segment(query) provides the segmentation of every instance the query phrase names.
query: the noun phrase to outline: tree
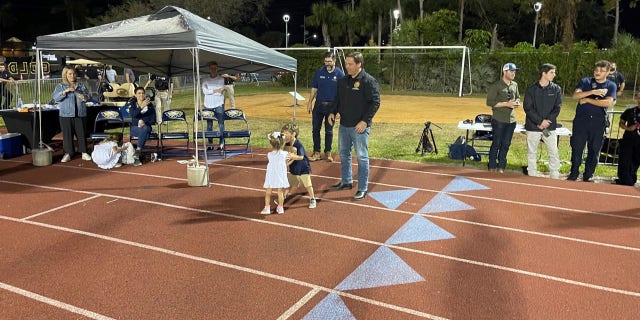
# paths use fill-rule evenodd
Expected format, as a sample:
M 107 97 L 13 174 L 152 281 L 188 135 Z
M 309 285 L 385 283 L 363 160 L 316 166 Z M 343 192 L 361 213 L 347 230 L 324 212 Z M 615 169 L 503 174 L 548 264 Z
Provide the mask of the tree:
M 575 23 L 577 16 L 577 9 L 582 0 L 559 0 L 557 1 L 545 1 L 539 14 L 540 22 L 540 26 L 552 26 L 556 35 L 560 32 L 562 45 L 565 50 L 569 49 L 573 43 L 575 30 Z M 533 8 L 530 0 L 513 0 L 520 4 L 521 8 L 530 12 L 533 12 Z
M 336 31 L 331 34 L 336 37 L 346 35 L 348 45 L 353 46 L 358 37 L 356 33 L 359 31 L 356 24 L 348 23 L 336 24 L 339 28 L 332 29 Z M 342 21 L 359 21 L 358 12 L 352 8 L 348 4 L 341 9 L 338 19 Z
M 2 36 L 1 31 L 7 27 L 15 22 L 15 17 L 11 3 L 7 2 L 6 2 L 1 5 L 0 6 L 0 45 L 2 42 Z
M 64 4 L 56 6 L 52 6 L 51 11 L 52 16 L 56 16 L 61 13 L 65 13 L 70 24 L 71 30 L 76 30 L 76 26 L 80 27 L 84 27 L 89 11 L 87 6 L 87 2 L 83 0 L 64 0 Z
M 329 30 L 329 25 L 333 25 L 338 21 L 334 21 L 336 17 L 339 13 L 339 9 L 332 3 L 328 2 L 323 2 L 319 3 L 314 3 L 311 9 L 312 15 L 308 17 L 307 22 L 312 26 L 320 26 L 321 28 L 325 46 L 331 47 L 331 38 Z
M 613 37 L 611 45 L 614 46 L 617 44 L 618 40 L 619 29 L 620 19 L 620 0 L 604 0 L 604 6 L 605 12 L 609 12 L 614 9 L 614 24 Z M 629 8 L 634 8 L 637 4 L 637 0 L 631 0 L 629 3 Z
M 463 0 L 459 0 L 459 25 L 458 38 L 458 42 L 461 43 L 462 41 L 463 28 L 464 12 L 465 1 Z

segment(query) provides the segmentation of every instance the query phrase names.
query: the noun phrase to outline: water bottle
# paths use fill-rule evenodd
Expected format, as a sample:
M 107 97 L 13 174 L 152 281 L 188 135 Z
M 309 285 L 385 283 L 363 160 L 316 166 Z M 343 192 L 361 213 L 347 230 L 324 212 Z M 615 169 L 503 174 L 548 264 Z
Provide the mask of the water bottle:
M 17 103 L 17 107 L 20 108 L 22 107 L 23 103 L 22 99 L 20 98 L 18 98 Z

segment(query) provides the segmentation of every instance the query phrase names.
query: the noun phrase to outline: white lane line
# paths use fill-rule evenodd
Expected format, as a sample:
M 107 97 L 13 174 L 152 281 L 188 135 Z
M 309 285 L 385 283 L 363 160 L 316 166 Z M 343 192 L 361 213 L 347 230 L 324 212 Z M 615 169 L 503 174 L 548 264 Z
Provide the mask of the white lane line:
M 441 190 L 415 187 L 410 187 L 403 185 L 390 184 L 370 181 L 369 184 L 385 186 L 395 188 L 420 190 L 420 191 L 436 193 L 442 193 L 464 197 L 487 200 L 490 201 L 501 202 L 520 205 L 538 208 L 553 209 L 556 211 L 563 211 L 588 214 L 602 216 L 633 220 L 640 220 L 640 217 L 626 215 L 622 215 L 598 212 L 594 211 L 555 206 L 528 202 L 494 198 L 492 197 L 473 195 L 456 192 L 445 192 Z M 611 193 L 599 192 L 589 192 L 596 194 L 626 197 L 640 199 L 640 196 L 623 195 Z M 566 190 L 580 192 L 582 197 L 584 192 L 589 193 L 588 191 L 575 189 L 565 189 L 557 187 L 548 187 L 550 188 L 560 190 Z M 454 177 L 458 176 L 471 179 L 490 180 L 472 177 L 467 177 L 458 175 L 440 174 L 442 175 Z M 217 164 L 215 165 L 231 167 L 249 169 L 246 167 L 242 167 L 231 165 Z M 538 186 L 524 183 L 516 183 L 518 184 L 528 186 Z M 333 177 L 314 175 L 312 175 L 316 177 L 333 178 Z M 256 170 L 266 170 L 261 168 L 249 168 Z M 497 182 L 503 182 L 505 181 L 495 180 Z M 414 171 L 413 172 L 419 173 L 422 171 Z M 516 182 L 508 182 L 512 184 Z
M 159 247 L 136 242 L 75 229 L 26 220 L 19 219 L 0 215 L 0 219 L 27 224 L 89 237 L 103 240 L 165 254 L 177 257 L 230 269 L 255 275 L 288 283 L 340 295 L 375 305 L 421 317 L 431 319 L 442 319 L 442 318 L 426 313 L 419 311 L 394 305 L 379 301 L 350 294 L 317 285 L 307 282 L 242 266 L 193 255 Z M 206 212 L 203 210 L 197 210 L 201 212 Z
M 53 299 L 16 287 L 10 285 L 2 282 L 0 282 L 0 288 L 23 296 L 55 307 L 93 319 L 106 320 L 112 320 L 115 319 L 81 308 Z
M 289 318 L 294 314 L 303 306 L 307 303 L 315 296 L 321 291 L 316 288 L 314 288 L 311 290 L 304 296 L 298 301 L 294 304 L 279 317 L 276 319 L 281 320 L 285 320 Z
M 22 218 L 22 219 L 27 220 L 29 220 L 33 218 L 38 217 L 51 212 L 66 208 L 81 203 L 100 197 L 100 196 L 102 196 L 97 194 L 90 197 L 83 199 L 78 200 L 67 204 L 50 209 L 27 217 Z
M 552 186 L 543 184 L 537 184 L 479 177 L 471 175 L 436 172 L 421 170 L 407 169 L 383 166 L 375 165 L 370 165 L 370 167 L 394 171 L 399 171 L 439 176 L 454 177 L 458 176 L 470 179 L 500 183 L 519 185 L 547 189 L 576 192 L 582 195 L 589 193 L 617 197 L 640 199 L 640 195 L 632 195 L 590 190 Z M 142 173 L 123 171 L 110 171 L 107 173 L 134 175 L 167 179 L 182 181 L 187 181 L 187 178 L 180 178 Z M 212 162 L 210 166 L 220 166 L 247 169 L 266 171 L 266 168 L 261 168 L 235 165 L 217 162 Z M 55 164 L 51 166 L 63 167 L 69 169 L 90 170 L 100 172 L 106 172 L 102 169 L 82 167 L 72 167 L 65 165 Z M 482 171 L 460 167 L 462 169 L 475 173 L 481 173 Z M 314 175 L 312 176 L 333 179 L 339 179 L 338 177 L 328 176 Z M 30 162 L 11 160 L 10 159 L 5 162 L 24 163 L 30 163 Z M 442 190 L 419 189 L 427 191 L 439 192 Z M 258 153 L 253 153 L 253 155 L 266 156 L 266 155 Z M 385 184 L 370 181 L 369 184 Z M 400 186 L 404 188 L 410 188 L 406 186 Z M 394 160 L 394 161 L 405 162 L 405 161 Z
M 446 173 L 409 169 L 382 166 L 370 165 L 372 167 L 393 171 L 398 171 L 407 172 L 415 174 L 422 174 L 447 177 L 463 177 L 469 179 L 517 185 L 546 189 L 575 192 L 582 196 L 589 193 L 593 194 L 597 194 L 615 197 L 619 197 L 636 199 L 640 199 L 640 195 L 633 195 L 599 191 L 570 188 L 553 186 L 542 184 L 534 184 L 530 183 L 504 180 L 478 177 L 471 175 Z M 266 171 L 266 168 L 249 167 L 215 162 L 210 165 L 247 169 Z M 403 186 L 398 187 L 410 188 L 436 192 L 441 192 L 441 190 L 426 189 Z M 315 174 L 311 176 L 332 179 L 339 179 L 339 177 L 316 175 Z M 381 183 L 373 181 L 369 181 L 369 184 L 374 184 L 394 186 L 394 185 Z M 480 173 L 484 171 L 473 171 L 473 173 Z
M 459 219 L 451 218 L 444 216 L 436 215 L 422 214 L 406 211 L 369 205 L 361 203 L 356 203 L 349 201 L 345 201 L 317 198 L 324 202 L 330 202 L 359 207 L 386 211 L 409 215 L 420 215 L 426 218 L 445 220 L 453 222 L 503 230 L 569 241 L 619 249 L 631 251 L 640 251 L 640 248 L 582 239 L 515 228 L 488 224 Z M 0 180 L 0 182 L 25 186 L 37 187 L 45 189 L 51 189 L 59 191 L 66 191 L 70 192 L 109 197 L 143 203 L 168 207 L 201 213 L 211 214 L 225 217 L 262 223 L 274 223 L 269 221 L 230 214 L 198 209 L 136 198 L 77 190 L 15 182 L 6 181 Z M 253 191 L 264 192 L 262 189 L 215 183 L 210 185 Z M 282 224 L 275 225 L 296 228 L 297 226 Z

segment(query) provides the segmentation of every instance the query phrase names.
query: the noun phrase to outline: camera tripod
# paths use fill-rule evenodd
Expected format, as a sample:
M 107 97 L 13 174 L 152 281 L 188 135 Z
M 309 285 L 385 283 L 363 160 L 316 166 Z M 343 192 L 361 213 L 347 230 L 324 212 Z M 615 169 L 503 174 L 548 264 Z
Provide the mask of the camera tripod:
M 421 156 L 423 156 L 427 153 L 435 153 L 437 156 L 438 152 L 437 147 L 431 126 L 432 125 L 442 130 L 442 128 L 435 124 L 429 121 L 425 122 L 425 127 L 422 132 L 418 145 L 415 151 L 416 153 L 421 152 Z

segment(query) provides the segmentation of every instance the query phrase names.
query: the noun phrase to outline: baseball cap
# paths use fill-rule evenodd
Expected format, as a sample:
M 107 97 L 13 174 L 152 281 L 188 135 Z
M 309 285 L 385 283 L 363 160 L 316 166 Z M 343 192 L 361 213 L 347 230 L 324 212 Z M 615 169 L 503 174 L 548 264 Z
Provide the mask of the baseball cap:
M 511 71 L 515 71 L 519 70 L 514 63 L 508 63 L 504 65 L 503 66 L 502 70 L 505 71 L 509 70 Z

